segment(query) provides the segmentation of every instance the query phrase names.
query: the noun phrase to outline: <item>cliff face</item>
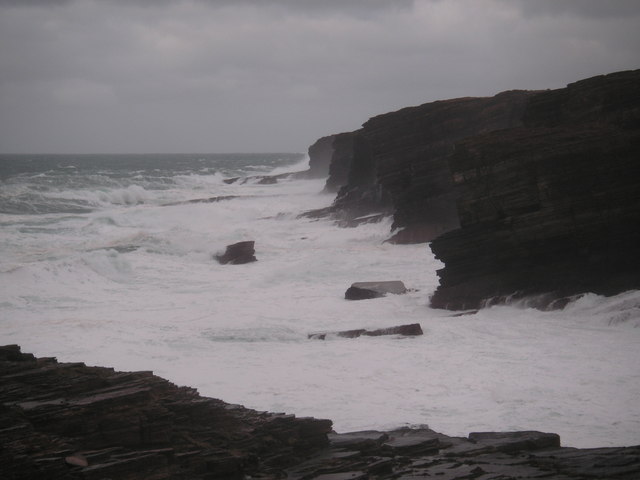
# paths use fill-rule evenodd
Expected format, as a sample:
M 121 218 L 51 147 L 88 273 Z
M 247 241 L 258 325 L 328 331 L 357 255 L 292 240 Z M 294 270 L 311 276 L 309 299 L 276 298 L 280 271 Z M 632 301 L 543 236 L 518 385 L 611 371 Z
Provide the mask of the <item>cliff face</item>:
M 456 197 L 447 160 L 448 155 L 453 152 L 455 142 L 472 135 L 520 125 L 525 104 L 531 92 L 511 91 L 488 98 L 463 98 L 429 103 L 374 117 L 365 123 L 361 130 L 336 136 L 327 191 L 339 191 L 331 212 L 341 219 L 358 217 L 373 213 L 394 213 L 394 228 L 400 231 L 390 240 L 400 243 L 416 243 L 429 241 L 436 236 L 459 226 L 455 204 Z
M 312 145 L 308 148 L 309 164 L 309 169 L 305 173 L 306 178 L 323 178 L 329 176 L 329 170 L 333 153 L 333 144 L 335 136 L 331 135 L 319 139 Z
M 472 135 L 519 125 L 529 92 L 511 90 L 489 98 L 464 98 L 435 102 L 372 118 L 364 124 L 363 131 L 371 145 L 372 159 L 377 168 L 377 183 L 391 196 L 395 212 L 393 228 L 401 231 L 391 240 L 401 243 L 415 243 L 429 241 L 438 235 L 459 226 L 455 205 L 456 197 L 447 160 L 448 155 L 453 152 L 455 142 Z
M 539 295 L 534 304 L 541 307 L 562 306 L 561 298 L 588 291 L 608 295 L 640 287 L 640 193 L 640 70 L 601 76 L 570 84 L 567 88 L 539 93 L 532 96 L 524 113 L 522 127 L 471 137 L 460 142 L 448 160 L 458 198 L 458 209 L 461 227 L 434 240 L 430 247 L 446 267 L 439 271 L 440 284 L 431 301 L 434 307 L 456 309 L 474 308 L 511 298 Z
M 354 151 L 355 139 L 359 132 L 349 132 L 335 135 L 332 145 L 333 150 L 329 168 L 327 181 L 325 187 L 325 192 L 337 192 L 347 181 L 355 153 Z

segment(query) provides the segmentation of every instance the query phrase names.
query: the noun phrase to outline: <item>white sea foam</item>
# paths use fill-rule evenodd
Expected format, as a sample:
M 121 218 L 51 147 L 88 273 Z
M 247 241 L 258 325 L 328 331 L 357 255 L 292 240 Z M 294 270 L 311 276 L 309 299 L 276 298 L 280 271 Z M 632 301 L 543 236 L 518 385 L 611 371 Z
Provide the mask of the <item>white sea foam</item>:
M 640 291 L 607 298 L 588 294 L 561 311 L 547 312 L 515 307 L 491 307 L 463 317 L 428 308 L 428 298 L 437 285 L 436 270 L 441 267 L 426 245 L 391 245 L 382 242 L 389 236 L 390 221 L 342 230 L 326 220 L 298 219 L 299 212 L 329 205 L 333 198 L 321 194 L 323 181 L 283 181 L 276 185 L 224 184 L 218 176 L 203 178 L 186 175 L 166 190 L 144 189 L 143 201 L 136 200 L 139 189 L 127 187 L 133 201 L 113 202 L 120 194 L 116 185 L 98 209 L 84 214 L 0 215 L 0 335 L 3 343 L 16 343 L 39 356 L 56 356 L 62 361 L 82 361 L 127 370 L 148 369 L 179 384 L 195 386 L 202 394 L 259 409 L 331 418 L 337 431 L 424 424 L 448 434 L 461 435 L 480 430 L 535 429 L 560 433 L 563 444 L 586 447 L 640 444 L 640 348 Z M 422 324 L 425 336 L 405 339 L 390 337 L 308 340 L 310 332 L 383 327 L 416 322 Z M 411 290 L 408 294 L 358 302 L 344 301 L 344 290 L 355 281 L 402 279 Z M 258 262 L 240 266 L 217 264 L 211 256 L 239 240 L 255 240 Z M 161 206 L 165 202 L 226 195 L 239 197 L 219 202 Z

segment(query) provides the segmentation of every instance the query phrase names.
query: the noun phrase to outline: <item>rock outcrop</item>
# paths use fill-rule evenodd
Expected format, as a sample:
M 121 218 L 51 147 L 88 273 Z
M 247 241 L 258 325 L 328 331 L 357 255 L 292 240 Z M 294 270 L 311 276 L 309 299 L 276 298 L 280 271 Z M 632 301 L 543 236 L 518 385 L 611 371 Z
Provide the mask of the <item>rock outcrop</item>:
M 640 476 L 640 447 L 586 449 L 562 448 L 557 434 L 532 431 L 471 433 L 468 438 L 446 436 L 426 428 L 405 428 L 388 432 L 368 431 L 339 434 L 331 432 L 331 421 L 255 411 L 199 395 L 194 389 L 177 386 L 148 372 L 117 372 L 109 368 L 87 366 L 82 363 L 59 363 L 53 358 L 36 358 L 14 346 L 0 347 L 0 479 L 91 480 L 217 480 L 264 479 L 316 480 L 437 478 L 443 480 L 482 479 L 516 479 L 583 480 L 587 479 L 632 480 Z
M 255 241 L 243 241 L 227 246 L 224 254 L 215 255 L 216 260 L 221 264 L 231 264 L 235 265 L 240 264 L 244 264 L 257 261 L 255 254 Z
M 381 281 L 377 282 L 357 282 L 352 284 L 345 293 L 345 299 L 352 300 L 358 300 L 378 298 L 386 296 L 388 294 L 403 294 L 407 292 L 407 289 L 402 281 Z
M 318 450 L 328 446 L 327 434 L 331 428 L 331 421 L 260 412 L 214 399 L 201 397 L 194 389 L 177 386 L 148 372 L 117 372 L 110 368 L 88 367 L 81 363 L 59 363 L 53 358 L 36 359 L 33 355 L 21 353 L 17 345 L 0 348 L 0 477 L 10 479 L 187 479 L 242 479 L 259 472 L 265 478 L 277 478 L 282 469 L 299 463 Z
M 570 296 L 586 292 L 609 295 L 640 288 L 640 161 L 640 70 L 595 77 L 574 83 L 563 89 L 542 92 L 532 96 L 524 114 L 524 126 L 471 137 L 458 143 L 449 161 L 458 198 L 458 210 L 461 228 L 444 234 L 431 243 L 432 251 L 446 266 L 438 272 L 440 284 L 431 301 L 433 307 L 455 309 L 474 308 L 524 297 L 532 298 L 532 305 L 543 308 L 562 307 Z

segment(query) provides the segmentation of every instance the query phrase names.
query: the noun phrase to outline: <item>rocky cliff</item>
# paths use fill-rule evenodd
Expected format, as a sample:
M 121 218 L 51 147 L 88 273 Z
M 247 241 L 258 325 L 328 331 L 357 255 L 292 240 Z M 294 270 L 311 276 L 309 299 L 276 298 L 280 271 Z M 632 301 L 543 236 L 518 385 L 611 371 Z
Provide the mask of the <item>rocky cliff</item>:
M 537 307 L 561 307 L 569 296 L 585 292 L 609 295 L 640 287 L 640 100 L 640 71 L 629 71 L 587 79 L 557 90 L 542 92 L 532 96 L 524 113 L 522 127 L 470 137 L 458 143 L 455 151 L 448 159 L 456 190 L 461 228 L 442 235 L 430 244 L 434 254 L 446 264 L 439 272 L 440 284 L 432 299 L 432 306 L 453 309 L 477 308 L 487 304 L 527 296 Z
M 400 243 L 416 243 L 429 241 L 438 235 L 459 226 L 455 203 L 456 199 L 447 159 L 457 141 L 475 134 L 521 125 L 524 106 L 531 93 L 523 91 L 509 91 L 487 98 L 463 98 L 429 103 L 378 116 L 367 121 L 359 131 L 337 135 L 326 190 L 338 192 L 333 206 L 325 211 L 346 224 L 351 220 L 370 214 L 394 214 L 393 229 L 398 231 L 391 240 Z
M 450 437 L 425 428 L 411 429 L 405 428 L 388 432 L 368 431 L 341 434 L 331 433 L 331 421 L 255 411 L 199 395 L 194 389 L 177 386 L 148 372 L 117 372 L 110 368 L 89 367 L 81 363 L 59 363 L 53 358 L 36 358 L 14 345 L 0 347 L 0 478 L 15 480 L 47 479 L 124 480 L 242 480 L 246 479 L 339 480 L 387 480 L 401 478 L 437 478 L 441 480 L 540 478 L 552 480 L 591 479 L 637 479 L 640 472 L 640 447 L 587 449 L 561 448 L 559 435 L 534 431 L 471 433 L 468 438 Z
M 434 307 L 457 309 L 477 308 L 488 303 L 537 295 L 536 306 L 561 306 L 569 296 L 589 291 L 608 295 L 640 287 L 638 191 L 640 186 L 638 134 L 640 130 L 640 70 L 604 75 L 572 83 L 565 88 L 543 91 L 507 91 L 490 98 L 462 98 L 434 102 L 381 115 L 368 120 L 360 130 L 336 135 L 326 190 L 338 192 L 332 207 L 309 213 L 314 216 L 330 215 L 345 227 L 393 214 L 393 243 L 433 242 L 431 248 L 446 265 L 439 273 L 440 285 L 431 302 Z
M 306 178 L 324 178 L 328 176 L 331 163 L 331 159 L 334 151 L 333 145 L 335 137 L 333 134 L 319 139 L 308 148 L 309 164 L 309 168 L 305 173 Z

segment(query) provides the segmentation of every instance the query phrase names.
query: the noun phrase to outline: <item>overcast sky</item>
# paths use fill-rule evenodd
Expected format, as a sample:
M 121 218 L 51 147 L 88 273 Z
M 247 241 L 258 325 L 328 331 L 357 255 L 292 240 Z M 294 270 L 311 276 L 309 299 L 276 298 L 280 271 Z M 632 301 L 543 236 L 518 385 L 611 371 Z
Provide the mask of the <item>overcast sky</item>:
M 320 136 L 356 129 L 371 116 L 430 101 L 455 97 L 492 95 L 504 90 L 560 88 L 575 80 L 615 71 L 640 68 L 640 0 L 0 0 L 0 153 L 288 152 L 303 151 Z

